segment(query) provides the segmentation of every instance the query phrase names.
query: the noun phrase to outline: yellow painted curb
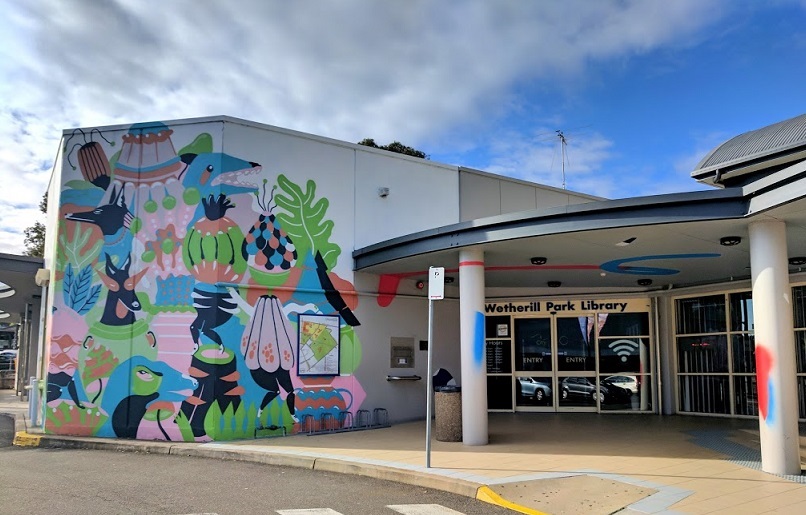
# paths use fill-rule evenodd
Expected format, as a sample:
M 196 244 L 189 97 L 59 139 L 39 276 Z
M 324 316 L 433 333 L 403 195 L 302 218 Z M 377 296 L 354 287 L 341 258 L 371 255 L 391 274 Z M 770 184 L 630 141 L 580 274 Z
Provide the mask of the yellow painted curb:
M 529 515 L 549 515 L 544 512 L 539 511 L 512 503 L 502 498 L 488 487 L 486 486 L 481 486 L 477 492 L 476 498 L 481 501 L 500 506 L 521 513 Z
M 34 435 L 21 431 L 20 432 L 16 432 L 13 441 L 13 446 L 28 447 L 39 447 L 42 436 L 38 435 Z

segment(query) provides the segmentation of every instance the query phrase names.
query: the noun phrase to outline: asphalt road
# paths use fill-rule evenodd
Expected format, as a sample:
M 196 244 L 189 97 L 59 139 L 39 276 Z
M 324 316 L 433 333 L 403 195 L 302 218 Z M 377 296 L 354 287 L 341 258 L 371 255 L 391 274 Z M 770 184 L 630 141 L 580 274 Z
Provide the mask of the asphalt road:
M 440 505 L 428 511 L 396 511 L 402 513 L 511 514 L 509 510 L 468 498 L 425 488 L 356 476 L 285 467 L 202 458 L 91 450 L 27 449 L 10 446 L 13 428 L 10 417 L 0 416 L 0 514 L 109 514 L 113 513 L 184 514 L 266 514 L 284 510 L 328 508 L 336 512 L 319 511 L 323 513 L 350 515 L 395 515 L 389 505 Z

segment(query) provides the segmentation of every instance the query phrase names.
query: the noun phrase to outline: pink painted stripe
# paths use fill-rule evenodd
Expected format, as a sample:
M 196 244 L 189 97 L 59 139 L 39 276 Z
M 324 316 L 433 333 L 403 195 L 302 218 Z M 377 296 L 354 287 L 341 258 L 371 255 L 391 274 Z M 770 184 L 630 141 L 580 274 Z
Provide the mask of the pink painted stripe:
M 484 266 L 484 262 L 482 261 L 463 261 L 465 262 L 460 262 L 459 265 L 460 268 L 464 266 Z

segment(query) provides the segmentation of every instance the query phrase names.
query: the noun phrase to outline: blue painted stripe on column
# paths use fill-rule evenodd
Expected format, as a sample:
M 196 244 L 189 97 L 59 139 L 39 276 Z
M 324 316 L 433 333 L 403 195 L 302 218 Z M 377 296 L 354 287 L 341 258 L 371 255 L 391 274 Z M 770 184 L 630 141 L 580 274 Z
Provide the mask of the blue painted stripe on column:
M 485 318 L 483 312 L 476 312 L 475 321 L 473 343 L 473 360 L 476 366 L 481 366 L 484 364 L 485 352 Z
M 776 398 L 776 394 L 773 382 L 770 378 L 767 382 L 768 405 L 767 412 L 767 416 L 765 421 L 768 427 L 776 425 L 777 421 L 776 413 L 777 405 Z

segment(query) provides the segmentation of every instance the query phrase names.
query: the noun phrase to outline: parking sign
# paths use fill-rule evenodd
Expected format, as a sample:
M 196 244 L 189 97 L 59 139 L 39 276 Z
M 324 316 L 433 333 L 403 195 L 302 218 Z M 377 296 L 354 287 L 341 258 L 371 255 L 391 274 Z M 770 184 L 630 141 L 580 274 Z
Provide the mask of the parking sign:
M 444 297 L 444 279 L 445 275 L 444 271 L 444 267 L 429 267 L 429 300 L 442 300 Z

